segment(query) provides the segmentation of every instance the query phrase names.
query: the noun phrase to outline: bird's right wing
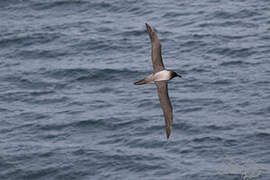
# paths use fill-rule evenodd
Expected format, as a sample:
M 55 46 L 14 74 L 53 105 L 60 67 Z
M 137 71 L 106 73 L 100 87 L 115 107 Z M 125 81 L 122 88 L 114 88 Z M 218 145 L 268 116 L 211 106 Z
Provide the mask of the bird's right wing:
M 155 83 L 157 87 L 158 92 L 158 96 L 160 101 L 161 108 L 162 108 L 165 119 L 165 123 L 167 139 L 169 138 L 171 131 L 173 120 L 173 109 L 169 98 L 168 91 L 168 85 L 167 81 L 156 81 Z
M 151 47 L 152 51 L 151 56 L 152 56 L 153 72 L 155 73 L 161 71 L 165 69 L 164 66 L 162 59 L 161 46 L 160 41 L 157 35 L 151 27 L 146 23 L 146 28 L 149 34 L 149 35 L 151 42 Z

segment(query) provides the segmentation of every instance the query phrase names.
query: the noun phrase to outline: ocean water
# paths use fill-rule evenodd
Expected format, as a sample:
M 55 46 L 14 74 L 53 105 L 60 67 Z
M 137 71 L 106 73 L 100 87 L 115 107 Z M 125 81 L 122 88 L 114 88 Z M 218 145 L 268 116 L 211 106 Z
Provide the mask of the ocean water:
M 225 1 L 211 0 L 173 0 L 163 1 L 147 0 L 143 1 L 133 0 L 106 1 L 96 0 L 0 0 L 0 180 L 104 180 L 132 179 L 207 180 L 270 180 L 270 0 L 229 0 Z M 163 58 L 166 68 L 171 69 L 182 75 L 182 79 L 174 79 L 169 82 L 169 92 L 174 111 L 174 122 L 171 136 L 168 141 L 165 134 L 164 121 L 155 85 L 134 86 L 133 83 L 151 73 L 150 41 L 145 28 L 146 22 L 156 29 L 162 44 Z

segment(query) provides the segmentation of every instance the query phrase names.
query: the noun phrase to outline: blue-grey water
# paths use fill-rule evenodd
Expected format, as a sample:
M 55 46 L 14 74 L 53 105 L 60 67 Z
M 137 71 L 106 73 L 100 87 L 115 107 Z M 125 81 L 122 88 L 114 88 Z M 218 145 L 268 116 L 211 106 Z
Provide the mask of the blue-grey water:
M 251 179 L 270 180 L 270 0 L 200 0 L 170 0 L 166 1 L 156 0 L 103 1 L 99 0 L 0 0 L 0 180 L 75 180 L 132 179 L 213 180 L 244 180 Z M 167 142 L 165 133 L 164 120 L 154 85 L 134 86 L 133 82 L 139 80 L 152 72 L 150 41 L 145 28 L 145 21 L 156 29 L 162 44 L 163 58 L 166 68 L 174 70 L 184 77 L 169 81 L 169 92 L 174 110 L 174 122 L 171 137 Z

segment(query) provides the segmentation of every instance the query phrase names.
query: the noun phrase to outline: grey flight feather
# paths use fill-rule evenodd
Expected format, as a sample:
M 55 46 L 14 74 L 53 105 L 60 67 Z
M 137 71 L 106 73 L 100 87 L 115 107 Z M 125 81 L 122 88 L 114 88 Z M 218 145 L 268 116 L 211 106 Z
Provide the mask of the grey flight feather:
M 151 49 L 152 49 L 151 53 L 153 68 L 153 72 L 155 73 L 161 71 L 165 69 L 164 66 L 162 59 L 161 50 L 161 46 L 160 41 L 157 35 L 151 27 L 146 23 L 146 28 L 149 34 L 149 35 L 151 42 Z
M 160 104 L 162 108 L 165 119 L 166 132 L 167 138 L 168 139 L 170 135 L 173 121 L 173 110 L 168 93 L 168 85 L 167 81 L 156 81 L 155 83 L 157 87 L 159 100 L 160 100 Z

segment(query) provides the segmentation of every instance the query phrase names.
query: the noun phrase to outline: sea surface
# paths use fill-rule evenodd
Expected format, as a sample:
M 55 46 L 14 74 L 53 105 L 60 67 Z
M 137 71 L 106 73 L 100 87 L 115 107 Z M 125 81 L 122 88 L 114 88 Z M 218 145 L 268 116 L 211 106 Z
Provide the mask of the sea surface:
M 107 0 L 0 0 L 0 180 L 7 180 L 197 180 L 270 180 L 270 0 L 264 0 L 144 0 Z M 171 136 L 168 141 L 165 134 L 164 119 L 160 106 L 155 85 L 134 86 L 133 83 L 152 73 L 150 40 L 145 27 L 146 21 L 157 31 L 162 44 L 163 60 L 166 67 L 181 74 L 183 78 L 176 78 L 169 82 L 169 93 L 174 110 L 174 122 Z

